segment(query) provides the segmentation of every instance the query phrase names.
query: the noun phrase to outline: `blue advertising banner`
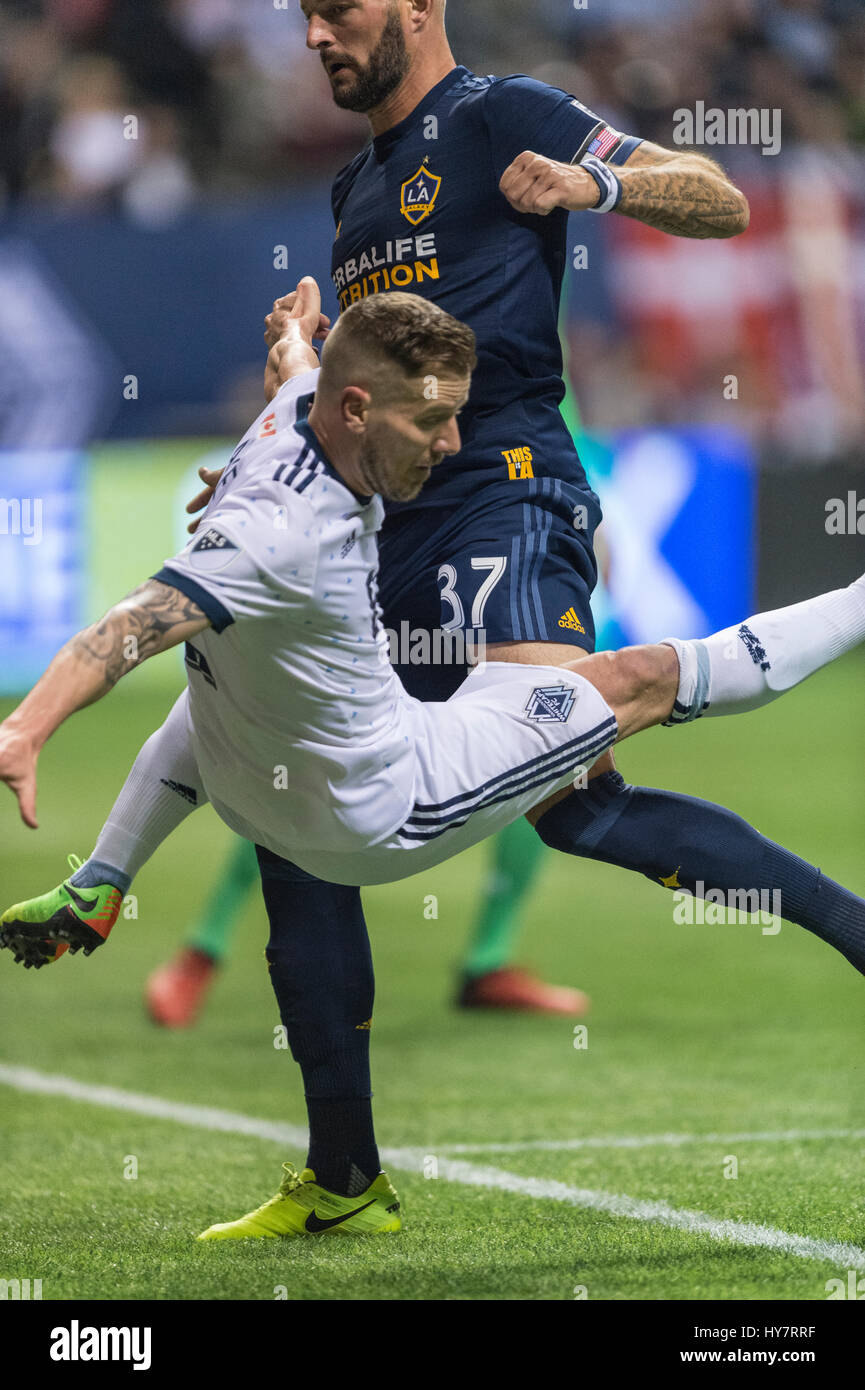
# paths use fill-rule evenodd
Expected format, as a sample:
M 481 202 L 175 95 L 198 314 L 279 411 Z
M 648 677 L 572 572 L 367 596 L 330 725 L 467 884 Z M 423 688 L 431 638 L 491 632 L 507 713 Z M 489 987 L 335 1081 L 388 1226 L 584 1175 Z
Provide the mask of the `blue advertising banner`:
M 0 695 L 26 691 L 68 636 L 153 572 L 185 539 L 184 503 L 197 489 L 196 467 L 203 461 L 214 467 L 223 464 L 232 444 L 200 439 L 96 448 L 88 454 L 52 452 L 0 452 Z M 611 439 L 580 437 L 578 446 L 591 481 L 602 501 L 605 519 L 596 542 L 602 577 L 593 601 L 600 647 L 609 648 L 671 636 L 696 637 L 727 626 L 755 608 L 757 474 L 750 444 L 744 435 L 714 427 L 634 430 Z M 134 678 L 147 683 L 178 682 L 174 664 L 161 661 Z
M 87 538 L 84 514 L 85 458 L 79 453 L 29 451 L 0 453 L 0 694 L 22 693 L 36 680 L 58 649 L 82 624 Z
M 751 444 L 743 434 L 713 426 L 637 429 L 606 441 L 590 438 L 579 439 L 580 455 L 603 505 L 604 523 L 598 543 L 608 578 L 598 597 L 599 632 L 605 647 L 658 640 L 666 636 L 701 637 L 732 623 L 754 609 L 756 561 L 755 530 L 757 472 Z

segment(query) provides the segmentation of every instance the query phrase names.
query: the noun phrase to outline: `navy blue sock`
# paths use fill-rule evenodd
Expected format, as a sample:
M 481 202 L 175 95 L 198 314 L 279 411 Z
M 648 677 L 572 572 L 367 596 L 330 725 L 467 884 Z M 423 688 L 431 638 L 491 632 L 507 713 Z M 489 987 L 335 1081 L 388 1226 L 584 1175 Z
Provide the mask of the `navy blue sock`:
M 324 883 L 263 848 L 257 847 L 264 897 L 270 923 L 270 937 L 266 953 L 272 983 L 292 1054 L 302 1070 L 309 1119 L 311 1141 L 306 1164 L 315 1171 L 317 1181 L 330 1190 L 350 1196 L 364 1190 L 381 1169 L 372 1123 L 369 1046 L 374 987 L 372 957 L 358 889 Z
M 786 920 L 801 925 L 840 951 L 859 971 L 865 974 L 865 901 L 823 875 L 820 870 L 766 838 L 738 816 L 723 807 L 674 792 L 627 785 L 618 772 L 607 772 L 592 780 L 586 789 L 573 792 L 541 817 L 535 827 L 545 843 L 564 852 L 632 869 L 667 887 L 695 892 L 700 883 L 702 897 L 711 889 L 725 891 L 757 890 L 780 894 L 779 912 Z

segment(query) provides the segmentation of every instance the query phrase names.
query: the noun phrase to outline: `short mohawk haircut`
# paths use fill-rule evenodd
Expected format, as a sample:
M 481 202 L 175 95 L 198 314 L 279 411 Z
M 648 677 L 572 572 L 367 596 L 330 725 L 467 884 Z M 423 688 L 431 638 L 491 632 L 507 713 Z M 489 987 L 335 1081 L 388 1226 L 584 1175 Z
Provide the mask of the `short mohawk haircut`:
M 326 345 L 322 360 L 322 373 L 327 378 L 330 341 L 339 354 L 341 349 L 355 350 L 359 355 L 372 353 L 397 366 L 408 376 L 417 376 L 433 367 L 459 375 L 470 374 L 476 366 L 476 341 L 474 331 L 433 303 L 417 295 L 401 292 L 372 294 L 351 306 L 340 316 L 334 336 Z

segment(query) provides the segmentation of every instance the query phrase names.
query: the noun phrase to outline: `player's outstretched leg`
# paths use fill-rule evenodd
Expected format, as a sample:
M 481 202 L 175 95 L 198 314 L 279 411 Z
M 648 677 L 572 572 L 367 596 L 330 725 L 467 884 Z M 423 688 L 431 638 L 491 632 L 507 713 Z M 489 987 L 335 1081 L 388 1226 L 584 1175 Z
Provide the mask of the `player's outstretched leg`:
M 720 892 L 728 902 L 755 891 L 777 894 L 780 915 L 816 934 L 840 951 L 860 972 L 865 973 L 865 902 L 811 865 L 768 839 L 724 807 L 673 792 L 628 786 L 617 772 L 605 772 L 533 818 L 542 840 L 561 851 L 638 871 L 671 890 L 686 890 L 703 897 Z M 663 713 L 664 702 L 671 703 L 668 644 L 585 659 L 578 668 L 615 705 L 621 729 L 629 734 L 658 721 L 681 722 L 704 713 L 740 713 L 766 703 L 865 639 L 865 581 L 864 577 L 843 590 L 756 617 L 700 642 L 673 642 L 680 666 L 673 713 Z
M 87 956 L 106 940 L 119 914 L 124 896 L 116 884 L 104 881 L 85 888 L 75 887 L 77 873 L 46 894 L 10 907 L 0 918 L 0 947 L 12 951 L 16 963 L 23 963 L 26 968 L 38 968 L 55 961 L 68 950 L 72 955 L 82 949 Z M 70 868 L 80 870 L 80 861 L 69 855 Z
M 48 893 L 8 909 L 0 920 L 0 946 L 13 951 L 16 961 L 37 967 L 55 960 L 67 950 L 89 953 L 106 939 L 136 872 L 162 841 L 188 814 L 207 799 L 188 743 L 185 691 L 175 704 L 164 724 L 144 744 L 90 856 L 63 884 Z
M 307 1168 L 300 1174 L 286 1162 L 283 1166 L 285 1174 L 277 1194 L 255 1210 L 234 1221 L 212 1225 L 198 1236 L 199 1241 L 214 1240 L 289 1237 L 334 1233 L 369 1235 L 395 1232 L 401 1229 L 399 1198 L 386 1174 L 382 1171 L 363 1191 L 350 1198 L 330 1191 L 317 1182 L 314 1171 Z
M 674 707 L 666 723 L 690 722 L 704 714 L 721 715 L 747 712 L 772 701 L 832 661 L 865 641 L 865 574 L 847 587 L 780 609 L 757 615 L 702 640 L 684 642 L 670 639 L 679 659 L 680 677 Z

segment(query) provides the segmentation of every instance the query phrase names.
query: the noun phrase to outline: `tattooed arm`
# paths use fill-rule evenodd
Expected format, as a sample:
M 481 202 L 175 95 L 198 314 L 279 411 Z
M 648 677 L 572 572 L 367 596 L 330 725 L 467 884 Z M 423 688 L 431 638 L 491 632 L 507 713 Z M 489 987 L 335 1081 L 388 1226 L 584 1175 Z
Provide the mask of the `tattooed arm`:
M 616 211 L 671 234 L 699 239 L 732 237 L 746 230 L 749 220 L 749 207 L 746 199 L 714 160 L 691 151 L 670 151 L 649 142 L 642 142 L 617 173 L 624 190 Z
M 0 727 L 0 778 L 17 796 L 23 821 L 35 829 L 36 764 L 40 750 L 55 730 L 74 712 L 104 697 L 125 674 L 148 658 L 191 637 L 210 626 L 209 620 L 197 605 L 178 590 L 152 578 L 114 606 L 100 620 L 74 636 L 60 651 L 32 690 Z
M 670 151 L 646 141 L 635 149 L 624 165 L 614 170 L 622 185 L 622 197 L 614 211 L 674 235 L 698 239 L 731 237 L 745 231 L 749 222 L 748 202 L 713 159 L 690 151 Z M 557 207 L 578 211 L 596 207 L 601 197 L 596 181 L 583 167 L 559 162 L 528 151 L 518 156 L 501 178 L 500 189 L 519 212 L 547 215 Z

